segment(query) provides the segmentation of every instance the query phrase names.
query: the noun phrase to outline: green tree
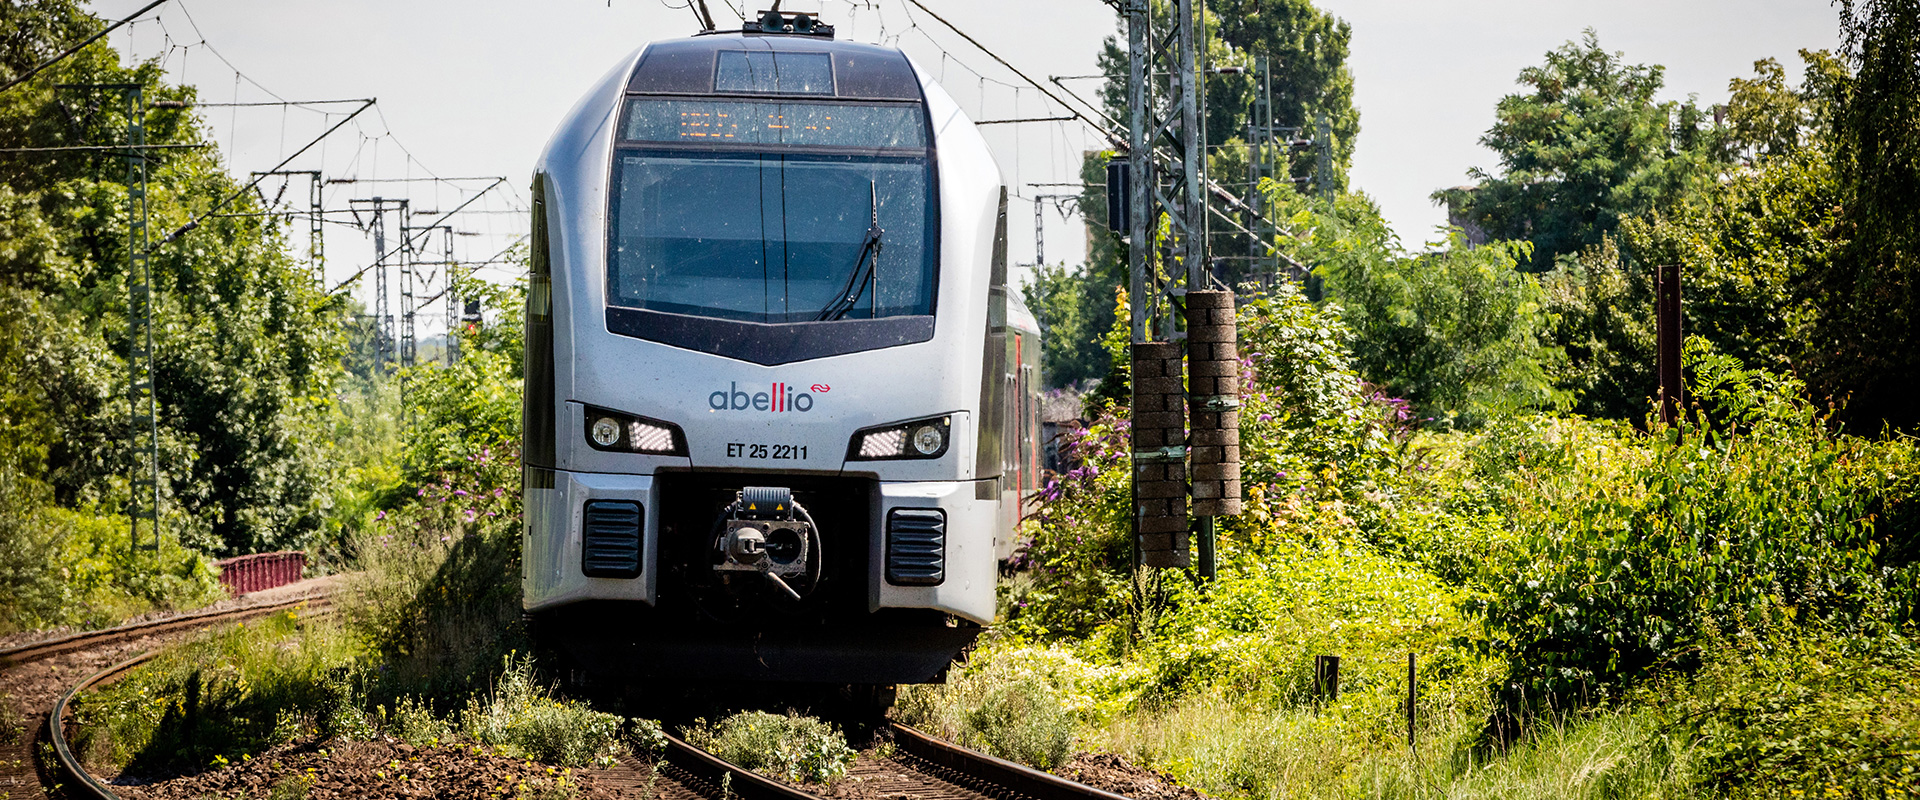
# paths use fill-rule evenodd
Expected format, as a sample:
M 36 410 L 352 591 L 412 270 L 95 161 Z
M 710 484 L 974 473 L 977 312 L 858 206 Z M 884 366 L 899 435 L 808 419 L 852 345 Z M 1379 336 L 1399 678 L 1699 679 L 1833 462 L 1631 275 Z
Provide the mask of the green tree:
M 1043 264 L 1037 267 L 1030 282 L 1021 287 L 1025 304 L 1043 326 L 1042 361 L 1046 366 L 1048 382 L 1057 385 L 1073 385 L 1104 374 L 1107 366 L 1101 350 L 1085 346 L 1098 339 L 1085 316 L 1091 304 L 1085 296 L 1091 283 L 1084 268 L 1069 268 L 1064 265 L 1051 266 Z
M 1822 309 L 1808 370 L 1811 381 L 1822 393 L 1849 398 L 1847 417 L 1860 425 L 1876 427 L 1883 421 L 1911 430 L 1920 423 L 1920 341 L 1915 332 L 1920 323 L 1920 188 L 1920 3 L 1915 0 L 1843 0 L 1842 29 L 1846 58 L 1854 73 L 1834 124 L 1834 164 L 1844 201 L 1840 231 L 1846 240 L 1839 253 L 1813 275 L 1818 308 Z
M 1544 278 L 1552 339 L 1569 357 L 1555 380 L 1576 397 L 1575 410 L 1591 416 L 1639 420 L 1648 410 L 1653 387 L 1653 268 L 1663 263 L 1680 265 L 1684 283 L 1684 329 L 1744 363 L 1779 372 L 1798 371 L 1814 355 L 1808 348 L 1823 310 L 1808 287 L 1845 238 L 1841 215 L 1845 202 L 1832 164 L 1830 131 L 1836 88 L 1846 85 L 1847 71 L 1828 53 L 1802 51 L 1806 76 L 1797 88 L 1786 83 L 1783 69 L 1771 58 L 1756 62 L 1754 79 L 1733 78 L 1727 115 L 1731 146 L 1747 161 L 1661 211 L 1624 219 L 1614 234 L 1566 259 Z
M 1447 425 L 1477 425 L 1496 412 L 1557 405 L 1561 401 L 1548 376 L 1563 356 L 1543 341 L 1547 323 L 1538 279 L 1519 270 L 1528 255 L 1525 242 L 1502 242 L 1471 249 L 1456 235 L 1447 250 L 1407 256 L 1372 200 L 1360 193 L 1346 193 L 1330 199 L 1304 197 L 1284 182 L 1267 183 L 1267 205 L 1294 233 L 1278 239 L 1275 245 L 1322 280 L 1325 301 L 1340 305 L 1358 372 L 1389 395 L 1409 400 L 1420 415 Z
M 288 256 L 275 218 L 246 215 L 262 209 L 244 196 L 196 229 L 151 250 L 155 347 L 153 380 L 158 401 L 165 527 L 190 546 L 223 555 L 300 545 L 321 526 L 330 471 L 321 421 L 339 358 L 334 306 Z M 128 500 L 126 476 L 132 463 L 127 395 L 127 170 L 122 156 L 108 153 L 0 153 L 0 298 L 21 313 L 0 317 L 0 340 L 23 367 L 0 386 L 0 405 L 13 410 L 4 441 L 23 473 L 47 484 L 53 504 L 103 514 L 119 512 Z M 151 107 L 140 109 L 150 144 L 201 146 L 153 152 L 148 199 L 154 241 L 187 223 L 239 188 L 201 135 L 202 122 L 191 109 L 193 90 L 167 84 L 157 62 L 123 66 L 106 42 L 96 42 L 30 81 L 0 95 L 0 140 L 12 148 L 124 144 L 128 112 L 112 91 L 59 88 L 60 84 L 139 83 Z M 71 0 L 11 5 L 0 18 L 0 74 L 13 77 L 102 27 Z M 176 101 L 189 107 L 151 108 L 152 101 Z
M 1596 244 L 1622 220 L 1671 205 L 1710 175 L 1724 159 L 1724 136 L 1708 123 L 1709 113 L 1691 102 L 1654 101 L 1663 84 L 1664 67 L 1624 64 L 1623 54 L 1605 52 L 1591 29 L 1579 40 L 1547 53 L 1545 65 L 1522 69 L 1518 81 L 1532 90 L 1504 97 L 1498 104 L 1495 124 L 1479 141 L 1500 155 L 1501 167 L 1498 176 L 1477 168 L 1469 172 L 1479 183 L 1472 190 L 1447 189 L 1433 194 L 1496 239 L 1526 240 L 1534 246 L 1528 265 L 1534 272 L 1550 269 L 1559 257 Z

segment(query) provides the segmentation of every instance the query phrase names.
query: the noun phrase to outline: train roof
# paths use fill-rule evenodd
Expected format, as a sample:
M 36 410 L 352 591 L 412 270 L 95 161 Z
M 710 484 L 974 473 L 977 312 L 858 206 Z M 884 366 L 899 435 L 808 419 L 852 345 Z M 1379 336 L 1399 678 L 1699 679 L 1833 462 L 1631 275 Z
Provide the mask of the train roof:
M 743 32 L 706 34 L 682 39 L 657 41 L 647 46 L 625 87 L 629 93 L 699 95 L 742 93 L 811 96 L 825 98 L 920 101 L 923 97 L 918 77 L 904 54 L 900 50 L 862 43 L 836 41 L 826 37 Z M 797 56 L 816 63 L 823 54 L 831 65 L 831 87 L 809 82 L 794 89 L 758 87 L 747 91 L 716 86 L 716 77 L 721 75 L 720 53 L 765 53 L 778 71 L 782 56 Z

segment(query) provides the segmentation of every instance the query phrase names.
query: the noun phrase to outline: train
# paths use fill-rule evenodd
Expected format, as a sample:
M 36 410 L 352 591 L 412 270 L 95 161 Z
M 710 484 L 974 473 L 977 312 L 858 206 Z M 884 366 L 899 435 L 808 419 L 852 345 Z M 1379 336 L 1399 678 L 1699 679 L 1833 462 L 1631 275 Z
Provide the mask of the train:
M 666 681 L 881 686 L 938 681 L 995 616 L 998 577 L 1039 472 L 1040 326 L 1008 286 L 1006 189 L 988 146 L 970 119 L 926 71 L 897 49 L 841 40 L 813 15 L 771 12 L 739 29 L 647 43 L 606 73 L 562 120 L 534 169 L 525 324 L 523 435 L 523 607 L 539 648 L 572 681 L 632 686 Z

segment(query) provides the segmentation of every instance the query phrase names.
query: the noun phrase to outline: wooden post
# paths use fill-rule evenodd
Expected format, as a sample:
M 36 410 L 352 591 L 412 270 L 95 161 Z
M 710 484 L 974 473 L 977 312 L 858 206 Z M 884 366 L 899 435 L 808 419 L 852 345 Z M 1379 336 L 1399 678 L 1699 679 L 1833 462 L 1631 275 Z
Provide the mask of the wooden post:
M 1407 739 L 1410 749 L 1415 745 L 1415 727 L 1417 692 L 1415 669 L 1415 654 L 1410 651 L 1407 661 L 1407 682 L 1408 686 L 1407 705 L 1407 722 L 1408 728 Z
M 1657 307 L 1656 312 L 1656 365 L 1659 389 L 1659 412 L 1662 424 L 1670 426 L 1675 424 L 1684 405 L 1684 387 L 1682 381 L 1682 301 L 1679 264 L 1668 264 L 1657 267 L 1656 282 Z
M 1317 697 L 1330 701 L 1337 701 L 1339 694 L 1339 677 L 1340 657 L 1330 655 L 1320 655 L 1315 657 L 1315 693 Z

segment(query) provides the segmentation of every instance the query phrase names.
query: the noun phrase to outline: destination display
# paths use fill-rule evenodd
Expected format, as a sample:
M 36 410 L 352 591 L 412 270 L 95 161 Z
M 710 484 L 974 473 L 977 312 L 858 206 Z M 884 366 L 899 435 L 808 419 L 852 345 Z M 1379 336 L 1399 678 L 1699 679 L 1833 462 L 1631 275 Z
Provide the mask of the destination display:
M 650 142 L 879 148 L 925 148 L 927 140 L 924 115 L 919 106 L 806 102 L 786 102 L 635 98 L 628 101 L 622 139 L 631 142 Z

